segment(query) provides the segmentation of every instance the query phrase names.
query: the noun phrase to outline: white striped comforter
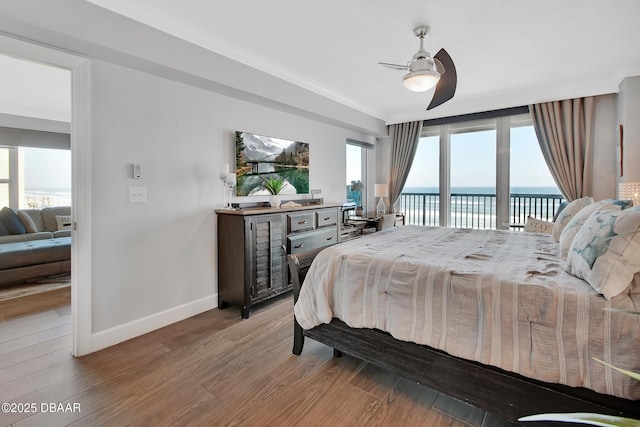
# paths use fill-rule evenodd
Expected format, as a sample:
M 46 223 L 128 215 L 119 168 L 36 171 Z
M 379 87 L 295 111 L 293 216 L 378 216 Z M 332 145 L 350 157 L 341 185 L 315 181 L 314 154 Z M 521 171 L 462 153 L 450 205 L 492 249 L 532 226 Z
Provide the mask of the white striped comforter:
M 631 399 L 640 399 L 640 383 L 592 360 L 595 357 L 622 368 L 640 372 L 640 317 L 603 310 L 607 307 L 640 310 L 640 294 L 623 294 L 608 302 L 583 281 L 563 271 L 563 262 L 558 257 L 558 247 L 549 234 L 409 226 L 384 231 L 327 248 L 318 255 L 307 275 L 294 314 L 302 327 L 308 329 L 337 317 L 353 328 L 374 328 L 386 331 L 396 338 L 437 348 L 456 356 L 477 361 L 547 382 L 586 387 L 601 392 Z

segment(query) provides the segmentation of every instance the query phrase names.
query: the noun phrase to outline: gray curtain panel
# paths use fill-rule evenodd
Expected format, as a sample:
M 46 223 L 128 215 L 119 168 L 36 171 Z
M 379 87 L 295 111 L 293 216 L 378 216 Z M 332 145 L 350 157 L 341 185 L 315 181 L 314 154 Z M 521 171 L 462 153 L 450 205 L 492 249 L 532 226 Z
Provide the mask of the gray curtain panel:
M 410 170 L 417 147 L 422 128 L 422 121 L 395 124 L 389 126 L 389 133 L 391 140 L 390 169 L 389 192 L 390 209 L 392 213 L 395 212 L 395 204 L 399 198 Z
M 592 166 L 592 146 L 594 134 L 594 97 L 581 98 L 543 103 L 529 106 L 536 134 L 540 144 L 542 152 L 552 175 L 564 196 L 570 201 L 583 197 L 592 195 Z

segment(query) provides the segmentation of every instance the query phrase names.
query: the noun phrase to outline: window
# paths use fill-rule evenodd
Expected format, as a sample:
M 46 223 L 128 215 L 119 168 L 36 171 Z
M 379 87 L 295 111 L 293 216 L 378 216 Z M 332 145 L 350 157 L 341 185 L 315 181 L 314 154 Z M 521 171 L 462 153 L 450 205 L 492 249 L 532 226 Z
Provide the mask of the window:
M 453 227 L 474 228 L 495 228 L 496 168 L 496 129 L 489 130 L 474 130 L 452 133 L 450 139 L 450 179 L 451 187 L 449 224 Z
M 419 140 L 414 162 L 406 181 L 401 200 L 401 211 L 411 218 L 406 219 L 406 223 L 434 226 L 439 224 L 439 208 L 440 198 L 439 189 L 440 185 L 439 176 L 439 157 L 440 145 L 438 136 L 422 136 Z
M 29 147 L 0 147 L 0 206 L 9 206 L 15 209 L 38 208 L 49 206 L 71 206 L 71 150 L 37 148 Z
M 23 186 L 21 184 L 19 208 L 40 208 L 50 206 L 71 206 L 71 150 L 20 147 L 21 171 L 24 175 Z
M 521 126 L 513 122 L 510 131 L 510 197 L 511 201 L 510 212 L 510 224 L 524 224 L 528 215 L 542 220 L 553 221 L 553 216 L 561 201 L 562 196 L 548 168 L 541 151 L 533 126 L 529 124 Z
M 367 156 L 369 149 L 373 147 L 368 144 L 356 141 L 348 140 L 346 147 L 346 198 L 347 202 L 355 202 L 357 210 L 367 211 Z
M 528 215 L 545 220 L 550 220 L 563 198 L 555 184 L 544 160 L 528 113 L 509 116 L 493 117 L 470 121 L 438 124 L 424 127 L 413 164 L 400 199 L 400 208 L 405 213 L 407 224 L 436 225 L 469 228 L 492 229 L 521 229 Z M 439 170 L 437 180 L 432 174 Z M 425 169 L 431 169 L 430 175 Z

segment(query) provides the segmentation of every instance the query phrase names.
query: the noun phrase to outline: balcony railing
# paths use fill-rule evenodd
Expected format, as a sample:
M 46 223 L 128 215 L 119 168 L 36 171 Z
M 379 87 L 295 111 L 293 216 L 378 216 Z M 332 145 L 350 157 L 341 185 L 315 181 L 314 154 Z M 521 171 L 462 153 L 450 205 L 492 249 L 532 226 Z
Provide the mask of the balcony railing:
M 451 193 L 451 211 L 450 226 L 462 228 L 496 229 L 496 194 L 489 194 Z M 557 194 L 511 194 L 510 201 L 509 225 L 511 229 L 521 229 L 524 225 L 528 216 L 547 221 L 552 221 L 555 213 L 565 197 Z M 405 213 L 405 224 L 436 226 L 440 224 L 439 217 L 439 210 L 440 196 L 436 193 L 402 193 L 399 202 L 400 212 Z

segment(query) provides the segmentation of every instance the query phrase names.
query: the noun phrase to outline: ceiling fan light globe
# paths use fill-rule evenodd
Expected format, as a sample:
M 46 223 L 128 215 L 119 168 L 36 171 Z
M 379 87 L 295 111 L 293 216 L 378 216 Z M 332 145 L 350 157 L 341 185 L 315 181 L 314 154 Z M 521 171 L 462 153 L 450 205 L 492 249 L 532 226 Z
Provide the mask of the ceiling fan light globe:
M 436 71 L 424 70 L 418 71 L 413 71 L 404 76 L 403 79 L 404 86 L 408 89 L 414 92 L 424 92 L 429 90 L 435 86 L 438 82 L 440 78 L 440 74 Z

